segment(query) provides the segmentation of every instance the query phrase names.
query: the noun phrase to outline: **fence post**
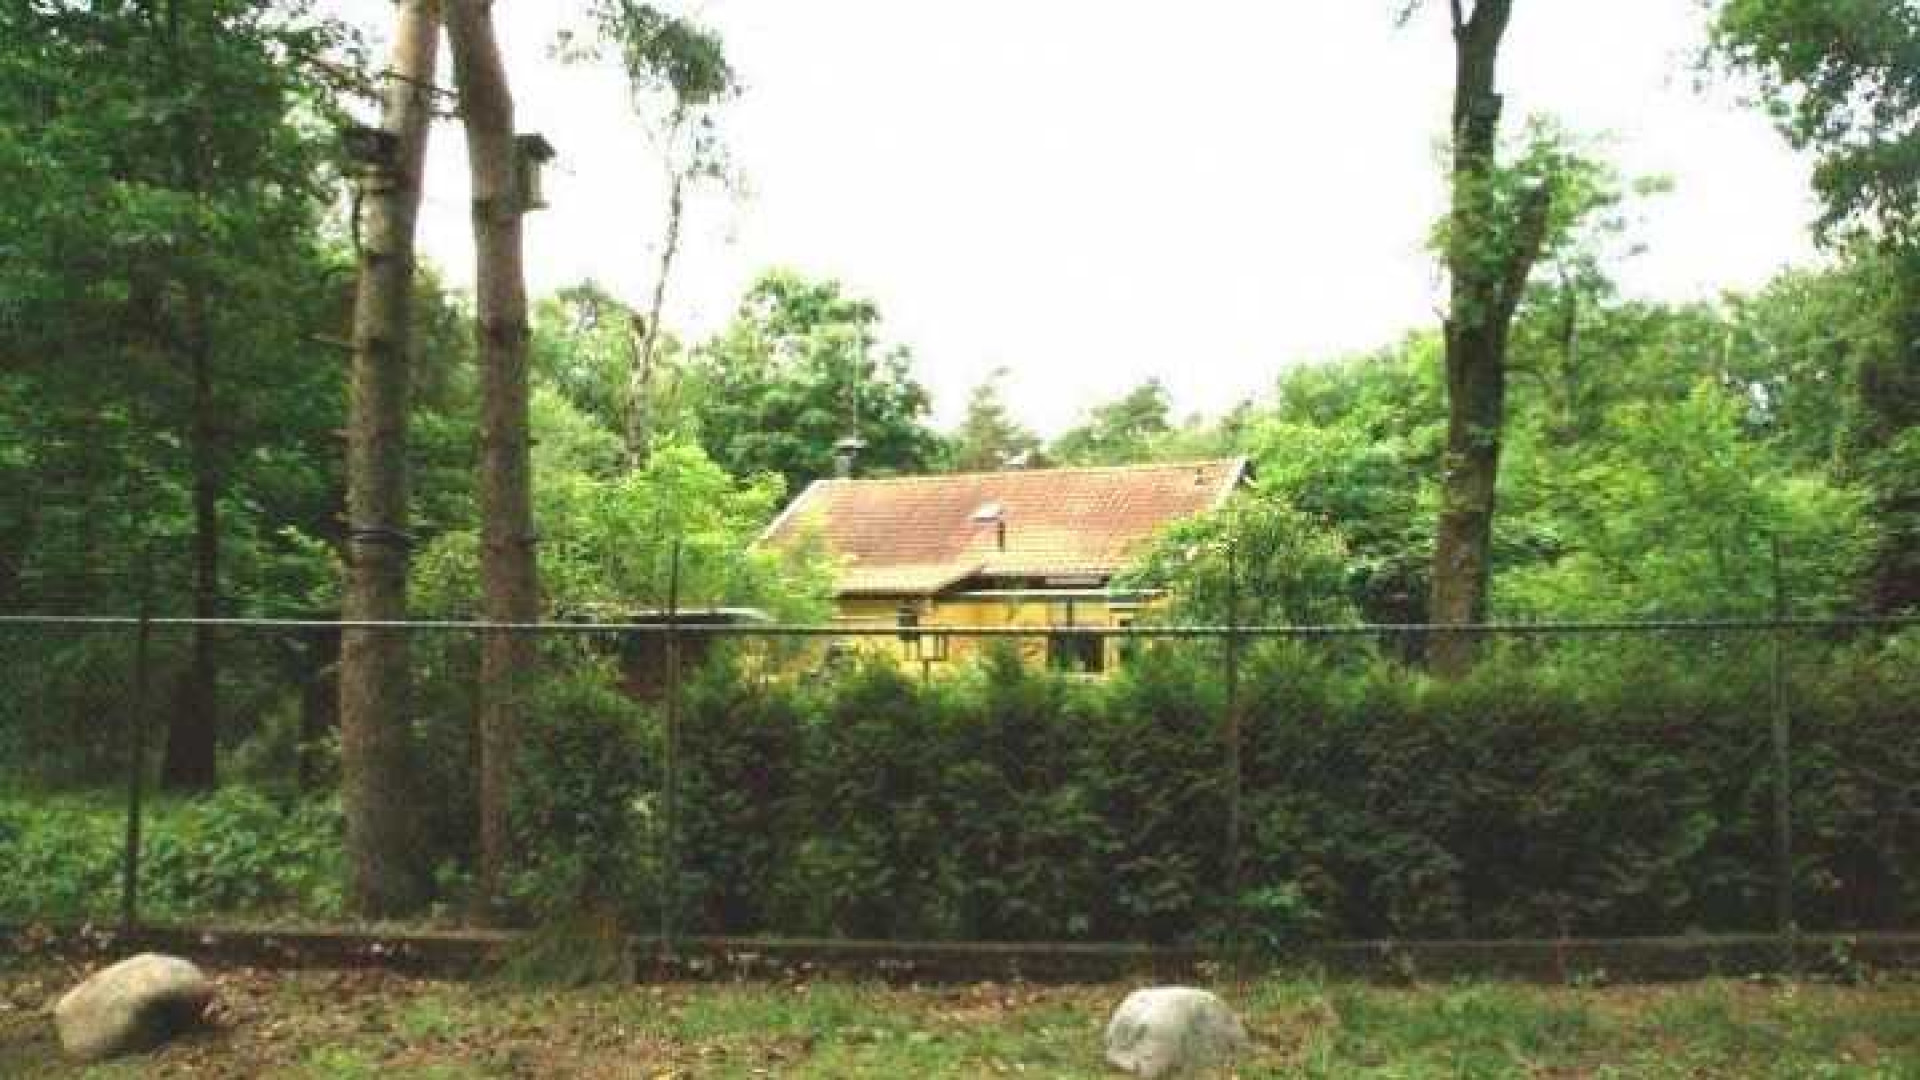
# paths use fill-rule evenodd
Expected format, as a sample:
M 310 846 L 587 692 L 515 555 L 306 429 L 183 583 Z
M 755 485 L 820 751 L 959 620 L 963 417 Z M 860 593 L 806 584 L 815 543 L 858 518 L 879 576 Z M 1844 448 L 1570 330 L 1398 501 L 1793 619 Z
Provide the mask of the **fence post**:
M 660 909 L 659 948 L 661 961 L 670 961 L 674 950 L 675 920 L 679 890 L 677 830 L 677 805 L 680 697 L 680 661 L 678 614 L 682 556 L 682 542 L 676 538 L 671 549 L 665 635 L 666 669 L 662 794 L 662 899 Z
M 127 800 L 122 875 L 121 929 L 123 933 L 132 933 L 138 926 L 139 876 L 142 840 L 142 807 L 147 738 L 151 624 L 151 615 L 146 590 L 143 583 L 134 655 L 132 729 L 127 758 Z
M 1226 795 L 1225 878 L 1229 909 L 1228 942 L 1232 954 L 1238 958 L 1243 937 L 1241 893 L 1241 807 L 1243 783 L 1242 726 L 1239 697 L 1240 625 L 1238 566 L 1238 529 L 1228 538 L 1226 550 L 1227 581 L 1226 585 L 1225 692 Z
M 1797 970 L 1796 925 L 1793 873 L 1793 845 L 1791 779 L 1791 731 L 1785 672 L 1785 620 L 1788 604 L 1782 564 L 1782 547 L 1776 533 L 1771 539 L 1774 614 L 1776 621 L 1772 636 L 1771 666 L 1772 730 L 1776 873 L 1776 930 L 1781 937 L 1789 970 Z

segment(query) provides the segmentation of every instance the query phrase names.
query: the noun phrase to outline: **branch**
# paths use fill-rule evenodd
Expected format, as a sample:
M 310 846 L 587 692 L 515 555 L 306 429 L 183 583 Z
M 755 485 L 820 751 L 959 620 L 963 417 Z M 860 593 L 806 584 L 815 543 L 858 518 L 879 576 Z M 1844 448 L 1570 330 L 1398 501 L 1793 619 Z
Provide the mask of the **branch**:
M 1456 36 L 1463 32 L 1466 24 L 1466 20 L 1463 9 L 1462 0 L 1450 0 L 1450 11 L 1453 30 Z
M 1554 194 L 1552 185 L 1544 182 L 1528 190 L 1519 209 L 1515 243 L 1510 253 L 1497 298 L 1500 312 L 1509 317 L 1517 307 L 1533 268 L 1544 248 Z

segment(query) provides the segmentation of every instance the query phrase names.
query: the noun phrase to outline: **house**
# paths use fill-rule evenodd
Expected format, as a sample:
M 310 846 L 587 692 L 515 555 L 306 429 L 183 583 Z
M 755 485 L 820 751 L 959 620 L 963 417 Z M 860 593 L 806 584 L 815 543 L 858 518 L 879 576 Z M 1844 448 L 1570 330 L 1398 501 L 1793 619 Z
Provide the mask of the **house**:
M 814 482 L 770 525 L 761 543 L 781 547 L 815 540 L 841 561 L 835 586 L 836 622 L 849 626 L 901 628 L 900 635 L 859 640 L 898 649 L 904 658 L 929 662 L 958 658 L 979 648 L 980 641 L 920 632 L 941 626 L 1030 627 L 1037 633 L 1020 641 L 1024 654 L 1067 670 L 1100 671 L 1112 664 L 1119 650 L 1105 639 L 1073 632 L 1075 628 L 1128 626 L 1151 595 L 1114 589 L 1110 582 L 1164 527 L 1219 507 L 1247 476 L 1247 461 L 1241 458 L 1176 464 L 1030 470 L 876 479 L 835 478 Z

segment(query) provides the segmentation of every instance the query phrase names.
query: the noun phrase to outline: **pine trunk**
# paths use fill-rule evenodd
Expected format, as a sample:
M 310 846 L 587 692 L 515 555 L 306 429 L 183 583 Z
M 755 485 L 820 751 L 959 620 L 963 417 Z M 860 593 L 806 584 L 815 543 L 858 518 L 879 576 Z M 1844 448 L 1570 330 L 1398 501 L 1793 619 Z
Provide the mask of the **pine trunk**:
M 539 616 L 531 500 L 529 417 L 528 326 L 522 251 L 523 199 L 511 93 L 490 16 L 490 0 L 448 0 L 447 23 L 468 143 L 477 270 L 476 292 L 482 384 L 482 453 L 480 487 L 484 619 L 494 623 L 532 622 Z M 522 632 L 490 632 L 483 642 L 480 685 L 480 887 L 483 900 L 498 903 L 510 848 L 508 805 L 523 698 L 535 669 L 535 640 Z
M 213 619 L 220 614 L 220 548 L 218 433 L 212 367 L 212 355 L 205 291 L 196 279 L 186 283 L 185 341 L 191 384 L 189 438 L 192 516 L 193 614 L 197 619 Z M 218 679 L 216 628 L 202 623 L 192 627 L 190 660 L 170 711 L 160 783 L 170 790 L 208 790 L 217 781 Z
M 365 180 L 362 191 L 363 226 L 354 321 L 348 447 L 348 577 L 342 616 L 349 621 L 393 621 L 407 618 L 408 536 L 408 425 L 415 223 L 421 196 L 439 33 L 438 0 L 403 0 L 397 6 L 393 54 L 383 110 L 383 130 L 398 138 L 393 166 Z M 349 900 L 356 913 L 369 918 L 403 914 L 419 906 L 424 894 L 411 746 L 409 640 L 404 631 L 345 630 L 340 643 L 339 701 L 344 805 L 350 870 Z
M 183 305 L 177 342 L 189 379 L 188 440 L 192 515 L 192 608 L 195 619 L 213 619 L 220 614 L 220 550 L 218 421 L 214 393 L 212 332 L 205 277 L 197 260 L 204 256 L 204 238 L 192 231 L 180 277 Z M 217 780 L 218 676 L 215 628 L 200 622 L 192 628 L 190 661 L 173 699 L 161 772 L 161 784 L 171 790 L 204 790 L 213 788 Z M 181 192 L 196 200 L 203 195 L 201 115 L 192 109 L 176 126 L 174 167 Z M 180 0 L 169 0 L 165 10 L 167 38 L 175 77 L 184 80 L 191 63 L 185 52 Z

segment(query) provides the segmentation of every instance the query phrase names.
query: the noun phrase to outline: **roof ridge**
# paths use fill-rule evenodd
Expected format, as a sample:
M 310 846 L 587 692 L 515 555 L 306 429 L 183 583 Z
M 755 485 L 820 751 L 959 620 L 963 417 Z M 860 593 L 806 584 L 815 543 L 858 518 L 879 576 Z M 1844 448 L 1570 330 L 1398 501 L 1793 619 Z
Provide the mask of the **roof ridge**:
M 1166 462 L 1148 462 L 1117 465 L 1067 466 L 1033 469 L 974 470 L 950 473 L 925 473 L 880 477 L 835 477 L 816 480 L 814 484 L 895 484 L 936 480 L 954 480 L 985 477 L 1026 476 L 1044 476 L 1071 473 L 1091 473 L 1189 469 L 1214 466 L 1231 467 L 1247 461 L 1245 454 L 1225 457 Z

